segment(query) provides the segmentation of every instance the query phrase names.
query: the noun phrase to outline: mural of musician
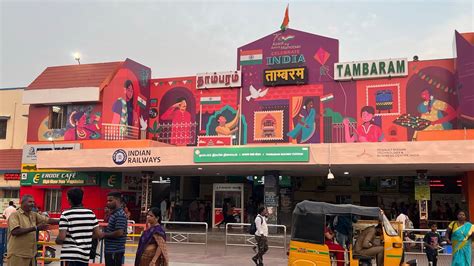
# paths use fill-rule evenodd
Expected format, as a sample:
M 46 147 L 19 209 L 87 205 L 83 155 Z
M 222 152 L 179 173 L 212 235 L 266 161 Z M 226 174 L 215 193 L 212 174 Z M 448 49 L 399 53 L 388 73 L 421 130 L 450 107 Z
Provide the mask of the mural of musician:
M 311 98 L 307 98 L 304 102 L 303 106 L 295 119 L 295 123 L 296 125 L 293 130 L 292 130 L 286 134 L 291 138 L 296 139 L 300 138 L 299 143 L 305 143 L 312 138 L 315 133 L 316 129 L 316 111 L 314 107 L 314 100 Z
M 362 124 L 357 127 L 354 131 L 354 135 L 350 135 L 350 123 L 348 118 L 344 118 L 343 122 L 346 142 L 380 142 L 385 141 L 384 136 L 382 130 L 379 126 L 374 123 L 375 109 L 371 106 L 364 106 L 361 110 L 360 114 L 362 120 Z

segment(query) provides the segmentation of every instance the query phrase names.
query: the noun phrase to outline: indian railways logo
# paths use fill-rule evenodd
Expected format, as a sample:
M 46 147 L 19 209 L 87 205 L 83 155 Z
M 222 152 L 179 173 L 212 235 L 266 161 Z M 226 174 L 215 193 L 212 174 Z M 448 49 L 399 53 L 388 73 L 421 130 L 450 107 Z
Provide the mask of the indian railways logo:
M 125 151 L 121 149 L 118 149 L 113 153 L 112 158 L 115 164 L 120 165 L 124 164 L 127 160 L 127 155 Z

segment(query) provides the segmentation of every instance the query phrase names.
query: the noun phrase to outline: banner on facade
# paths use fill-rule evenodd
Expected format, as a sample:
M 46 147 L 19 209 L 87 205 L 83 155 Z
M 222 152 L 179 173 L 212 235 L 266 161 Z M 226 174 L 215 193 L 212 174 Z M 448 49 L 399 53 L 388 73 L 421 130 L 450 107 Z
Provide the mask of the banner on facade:
M 241 70 L 237 71 L 217 72 L 206 73 L 202 73 L 196 74 L 196 89 L 207 89 L 222 88 L 241 87 L 242 82 L 241 75 Z
M 236 163 L 241 162 L 309 162 L 309 146 L 300 146 L 296 147 L 244 147 L 222 148 L 194 148 L 194 163 L 219 163 L 232 162 Z
M 50 185 L 73 186 L 97 185 L 97 174 L 93 173 L 77 172 L 30 172 L 28 173 L 22 173 L 20 183 L 21 186 L 42 185 Z
M 56 150 L 77 150 L 81 148 L 81 144 L 77 143 L 60 143 L 56 144 L 41 144 L 29 145 L 31 144 L 24 145 L 22 155 L 22 164 L 36 164 L 37 158 L 37 152 L 41 151 Z

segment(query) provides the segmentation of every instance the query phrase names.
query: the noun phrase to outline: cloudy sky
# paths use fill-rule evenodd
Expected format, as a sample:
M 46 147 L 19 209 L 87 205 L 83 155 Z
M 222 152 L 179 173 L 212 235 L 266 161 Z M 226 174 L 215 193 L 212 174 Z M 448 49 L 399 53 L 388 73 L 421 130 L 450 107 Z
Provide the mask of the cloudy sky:
M 202 72 L 232 70 L 236 68 L 236 52 L 238 47 L 279 30 L 286 5 L 290 3 L 290 28 L 339 39 L 341 61 L 361 60 L 419 56 L 421 60 L 453 57 L 454 29 L 463 32 L 473 31 L 474 6 L 472 0 L 406 1 L 358 1 L 354 0 L 272 1 L 114 1 L 66 0 L 46 1 L 0 0 L 1 47 L 0 88 L 28 86 L 47 66 L 75 64 L 72 53 L 76 51 L 81 52 L 81 63 L 118 61 L 130 58 L 150 67 L 154 78 L 192 75 Z

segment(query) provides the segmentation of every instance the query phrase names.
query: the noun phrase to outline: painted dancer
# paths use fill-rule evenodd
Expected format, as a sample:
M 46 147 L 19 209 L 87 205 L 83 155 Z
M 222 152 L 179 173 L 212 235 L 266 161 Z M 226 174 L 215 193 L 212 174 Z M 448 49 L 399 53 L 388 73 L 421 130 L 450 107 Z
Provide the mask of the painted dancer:
M 297 139 L 301 135 L 301 139 L 300 143 L 304 143 L 311 139 L 314 134 L 316 130 L 316 123 L 315 119 L 316 115 L 316 111 L 315 111 L 313 99 L 309 98 L 305 100 L 304 105 L 302 109 L 298 115 L 298 119 L 299 119 L 297 124 L 293 130 L 287 133 L 287 136 L 292 137 L 290 138 Z

